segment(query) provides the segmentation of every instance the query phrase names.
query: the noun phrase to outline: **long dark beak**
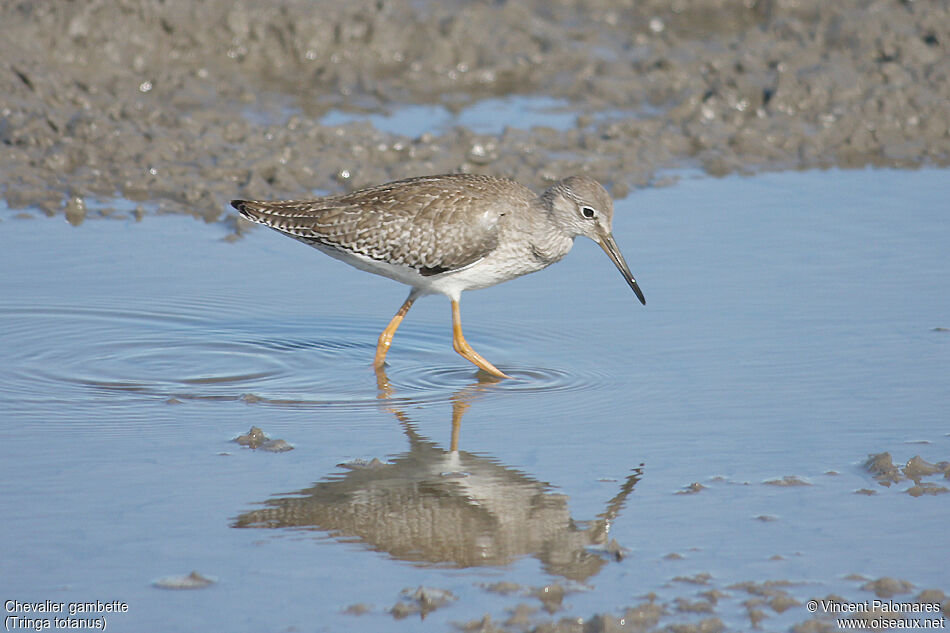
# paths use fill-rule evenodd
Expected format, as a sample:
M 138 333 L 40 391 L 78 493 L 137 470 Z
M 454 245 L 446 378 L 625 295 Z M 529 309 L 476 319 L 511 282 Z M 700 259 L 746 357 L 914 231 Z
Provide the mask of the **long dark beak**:
M 612 235 L 609 233 L 603 232 L 598 242 L 621 273 L 642 304 L 646 303 L 645 298 L 636 281 L 632 275 Z

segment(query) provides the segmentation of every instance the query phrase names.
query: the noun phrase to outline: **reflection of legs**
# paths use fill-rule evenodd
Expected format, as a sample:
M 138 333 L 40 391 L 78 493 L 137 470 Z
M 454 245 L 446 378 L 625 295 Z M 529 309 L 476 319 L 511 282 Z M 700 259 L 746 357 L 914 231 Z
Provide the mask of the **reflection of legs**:
M 452 401 L 452 425 L 450 449 L 451 452 L 458 452 L 458 447 L 460 430 L 462 418 L 470 406 L 470 402 L 457 397 L 460 394 L 456 394 Z
M 396 314 L 381 334 L 379 338 L 374 363 L 374 367 L 380 367 L 384 364 L 386 355 L 391 344 L 393 337 L 401 322 L 418 296 L 417 291 L 413 289 Z
M 392 400 L 393 392 L 390 382 L 383 365 L 375 365 L 374 369 L 376 376 L 378 393 L 377 398 L 381 400 Z
M 504 378 L 510 378 L 481 356 L 468 344 L 463 335 L 462 331 L 459 304 L 457 300 L 452 300 L 453 326 L 453 346 L 455 351 L 484 371 L 497 377 Z

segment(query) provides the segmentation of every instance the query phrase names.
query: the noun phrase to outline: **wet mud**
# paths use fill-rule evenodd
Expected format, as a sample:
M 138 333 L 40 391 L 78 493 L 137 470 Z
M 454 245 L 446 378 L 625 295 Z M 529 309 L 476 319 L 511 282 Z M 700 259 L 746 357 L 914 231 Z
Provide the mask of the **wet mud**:
M 606 183 L 619 198 L 638 186 L 663 182 L 663 170 L 694 166 L 716 175 L 745 170 L 829 167 L 946 165 L 950 159 L 950 4 L 907 0 L 675 0 L 494 3 L 382 1 L 322 4 L 311 0 L 212 0 L 208 2 L 122 0 L 69 3 L 8 2 L 0 5 L 0 193 L 12 209 L 35 207 L 78 224 L 94 209 L 120 197 L 143 204 L 136 212 L 189 213 L 212 222 L 226 213 L 229 198 L 275 198 L 345 190 L 400 177 L 441 172 L 466 171 L 511 176 L 537 189 L 570 173 L 586 172 Z M 572 126 L 500 127 L 493 135 L 458 126 L 418 134 L 379 130 L 360 120 L 339 126 L 320 122 L 329 113 L 391 113 L 414 104 L 432 104 L 457 112 L 475 103 L 507 95 L 551 98 L 575 118 Z
M 268 436 L 258 427 L 251 427 L 248 433 L 240 435 L 230 441 L 254 450 L 259 449 L 266 452 L 284 452 L 293 450 L 293 446 L 282 439 L 272 439 Z
M 213 577 L 206 576 L 196 571 L 193 571 L 186 575 L 162 577 L 153 581 L 152 585 L 157 588 L 179 590 L 196 589 L 200 589 L 208 587 L 216 583 L 217 579 Z
M 869 455 L 863 466 L 879 485 L 886 488 L 908 481 L 911 485 L 902 491 L 914 497 L 929 496 L 944 494 L 950 492 L 948 487 L 936 482 L 950 480 L 950 461 L 941 461 L 937 463 L 929 463 L 918 455 L 911 458 L 902 466 L 895 465 L 889 452 Z M 862 489 L 856 492 L 863 494 L 875 494 L 874 489 Z M 931 481 L 927 479 L 932 477 L 937 481 Z
M 675 631 L 683 633 L 711 633 L 728 630 L 760 629 L 775 630 L 777 620 L 792 622 L 787 630 L 799 633 L 839 630 L 833 606 L 826 606 L 827 612 L 804 618 L 813 608 L 805 605 L 819 601 L 827 605 L 846 605 L 867 602 L 876 608 L 869 610 L 869 616 L 903 619 L 904 628 L 914 628 L 920 613 L 894 613 L 895 603 L 926 605 L 926 613 L 938 619 L 950 612 L 950 598 L 940 589 L 916 590 L 913 584 L 905 580 L 886 577 L 871 580 L 855 573 L 846 579 L 857 584 L 847 598 L 833 594 L 815 595 L 813 583 L 806 581 L 770 580 L 762 582 L 748 581 L 722 585 L 709 574 L 698 574 L 702 582 L 692 582 L 697 588 L 689 597 L 652 593 L 638 597 L 636 603 L 611 613 L 599 613 L 586 617 L 570 615 L 569 605 L 562 604 L 564 596 L 585 592 L 582 586 L 566 589 L 559 584 L 543 587 L 522 586 L 515 583 L 505 583 L 502 591 L 493 585 L 482 587 L 485 591 L 509 597 L 514 603 L 506 609 L 506 617 L 494 617 L 487 613 L 476 619 L 454 623 L 454 630 L 472 633 L 511 633 L 529 631 L 556 633 L 604 633 L 626 631 Z M 343 612 L 356 616 L 389 613 L 393 618 L 420 617 L 452 600 L 451 593 L 444 590 L 420 587 L 403 590 L 400 601 L 393 609 L 380 611 L 365 603 L 352 605 Z M 438 603 L 426 609 L 415 604 L 423 594 L 439 597 Z M 557 602 L 547 598 L 547 593 L 557 593 Z M 743 614 L 740 620 L 734 619 L 737 613 Z

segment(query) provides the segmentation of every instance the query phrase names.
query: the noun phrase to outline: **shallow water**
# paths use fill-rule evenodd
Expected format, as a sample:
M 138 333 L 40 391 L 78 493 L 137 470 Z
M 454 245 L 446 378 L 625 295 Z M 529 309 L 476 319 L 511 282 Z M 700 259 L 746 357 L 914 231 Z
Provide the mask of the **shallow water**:
M 109 618 L 114 630 L 442 630 L 489 612 L 497 623 L 517 603 L 547 604 L 529 596 L 488 591 L 483 585 L 506 581 L 534 587 L 558 583 L 569 590 L 555 618 L 617 612 L 651 591 L 668 600 L 741 581 L 788 580 L 797 600 L 837 593 L 854 600 L 872 597 L 848 574 L 905 578 L 918 588 L 950 589 L 945 559 L 950 495 L 911 497 L 903 485 L 880 487 L 862 465 L 868 454 L 890 451 L 897 463 L 918 455 L 931 462 L 950 459 L 950 333 L 950 221 L 945 170 L 784 173 L 741 178 L 683 180 L 674 187 L 639 191 L 617 204 L 614 234 L 648 299 L 641 307 L 598 247 L 581 239 L 568 259 L 547 271 L 463 297 L 463 321 L 469 342 L 515 380 L 486 383 L 452 351 L 448 303 L 439 297 L 418 302 L 395 337 L 385 377 L 369 368 L 377 336 L 405 296 L 405 288 L 346 266 L 263 228 L 229 244 L 223 228 L 176 216 L 90 221 L 75 228 L 58 219 L 20 219 L 5 210 L 0 223 L 0 406 L 6 443 L 0 478 L 6 484 L 0 593 L 6 600 L 125 600 L 130 612 Z M 398 621 L 387 613 L 404 589 L 423 586 L 450 591 L 459 599 L 427 615 Z M 287 453 L 253 451 L 228 442 L 254 425 L 295 446 Z M 194 570 L 218 580 L 205 590 L 169 591 L 152 587 L 153 580 Z M 734 590 L 715 611 L 732 629 L 749 627 L 742 593 Z M 801 604 L 762 622 L 766 630 L 781 630 L 810 616 Z M 610 538 L 629 551 L 619 563 L 602 546 Z M 712 575 L 707 587 L 673 580 L 702 573 Z M 356 602 L 370 605 L 365 616 L 342 612 Z M 811 485 L 767 485 L 789 475 Z M 675 494 L 695 481 L 707 487 L 697 494 Z
M 545 126 L 561 129 L 572 127 L 575 123 L 576 115 L 564 100 L 543 96 L 507 96 L 480 100 L 462 108 L 456 113 L 442 105 L 428 105 L 414 104 L 397 107 L 386 114 L 375 113 L 363 115 L 336 110 L 329 111 L 321 120 L 321 124 L 329 126 L 346 124 L 354 122 L 367 122 L 380 130 L 416 138 L 425 133 L 433 134 L 440 133 L 453 126 L 463 126 L 478 134 L 500 135 L 506 127 L 528 129 L 534 126 Z

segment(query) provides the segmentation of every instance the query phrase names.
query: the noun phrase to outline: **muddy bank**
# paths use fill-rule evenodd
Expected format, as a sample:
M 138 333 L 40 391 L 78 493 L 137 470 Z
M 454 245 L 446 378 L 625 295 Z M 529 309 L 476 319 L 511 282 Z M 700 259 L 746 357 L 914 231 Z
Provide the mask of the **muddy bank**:
M 190 213 L 213 221 L 226 212 L 228 198 L 301 196 L 316 190 L 336 191 L 409 175 L 462 170 L 512 176 L 536 188 L 572 172 L 588 172 L 608 184 L 618 197 L 651 181 L 660 169 L 695 165 L 717 176 L 737 170 L 879 165 L 909 167 L 950 162 L 950 4 L 907 0 L 692 0 L 619 3 L 603 0 L 551 3 L 424 3 L 394 0 L 338 4 L 303 0 L 183 1 L 111 0 L 74 3 L 11 2 L 0 5 L 0 188 L 11 208 L 36 207 L 51 215 L 69 207 L 73 223 L 84 218 L 86 199 L 121 197 L 146 203 L 147 211 Z M 496 135 L 480 135 L 460 126 L 417 135 L 392 134 L 362 123 L 330 127 L 319 122 L 327 112 L 389 112 L 408 104 L 440 104 L 456 110 L 477 101 L 508 94 L 553 96 L 577 117 L 574 125 L 563 128 L 509 128 Z
M 848 598 L 835 594 L 821 595 L 813 582 L 784 580 L 748 581 L 729 584 L 721 583 L 706 572 L 690 577 L 675 578 L 658 593 L 652 592 L 640 597 L 635 605 L 586 617 L 573 614 L 569 606 L 562 603 L 563 598 L 589 591 L 590 587 L 564 587 L 558 584 L 541 587 L 524 587 L 511 582 L 484 586 L 485 591 L 510 597 L 512 603 L 501 618 L 486 612 L 482 617 L 465 622 L 454 622 L 454 630 L 470 633 L 519 633 L 525 631 L 556 633 L 611 633 L 625 631 L 675 631 L 685 633 L 716 633 L 728 630 L 788 630 L 798 633 L 839 631 L 844 619 L 852 620 L 856 629 L 940 627 L 950 608 L 950 598 L 940 589 L 918 589 L 909 581 L 888 577 L 871 580 L 859 574 L 849 574 L 846 581 L 860 584 L 850 589 Z M 352 605 L 342 610 L 349 615 L 360 616 L 388 613 L 394 618 L 419 617 L 452 603 L 442 595 L 452 593 L 441 590 L 421 587 L 407 589 L 393 608 L 381 611 L 366 603 Z M 889 626 L 871 625 L 869 620 L 891 619 Z M 423 599 L 431 594 L 440 598 L 438 602 Z M 559 597 L 555 602 L 549 598 L 551 593 Z

